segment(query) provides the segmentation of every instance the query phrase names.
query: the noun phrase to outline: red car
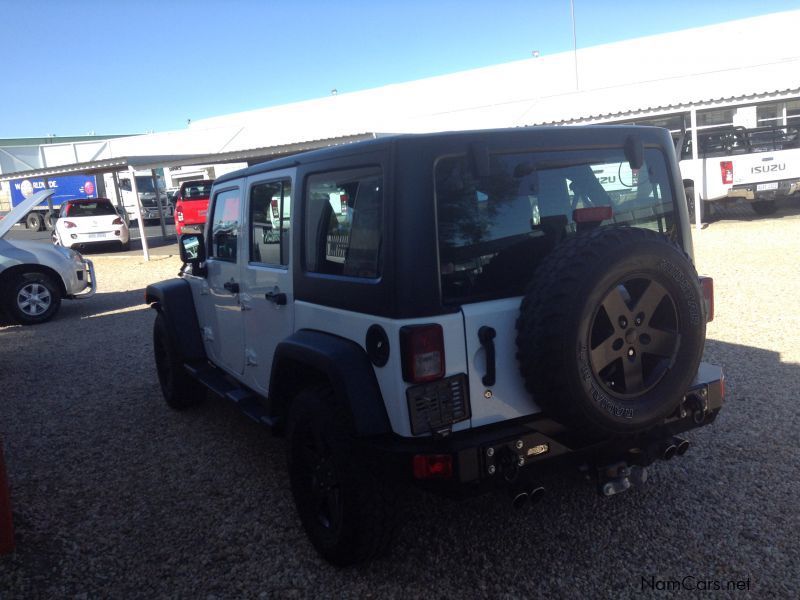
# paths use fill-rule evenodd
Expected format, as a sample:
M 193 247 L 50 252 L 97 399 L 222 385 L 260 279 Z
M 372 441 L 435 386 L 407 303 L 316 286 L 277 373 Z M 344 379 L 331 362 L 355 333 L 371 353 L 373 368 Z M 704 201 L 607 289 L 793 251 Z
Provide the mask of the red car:
M 176 196 L 174 215 L 176 233 L 179 237 L 183 232 L 202 232 L 207 216 L 209 200 L 213 180 L 198 180 L 183 182 Z

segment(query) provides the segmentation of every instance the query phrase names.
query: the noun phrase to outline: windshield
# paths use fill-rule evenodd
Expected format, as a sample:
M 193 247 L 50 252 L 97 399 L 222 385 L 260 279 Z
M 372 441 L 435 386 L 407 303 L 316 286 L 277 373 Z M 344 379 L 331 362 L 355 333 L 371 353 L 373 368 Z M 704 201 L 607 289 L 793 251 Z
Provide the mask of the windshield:
M 115 209 L 109 201 L 95 201 L 91 202 L 69 203 L 65 209 L 65 216 L 74 218 L 79 217 L 87 217 L 111 215 L 117 214 Z
M 649 228 L 677 238 L 673 194 L 664 156 L 659 150 L 647 149 L 642 169 L 632 170 L 620 149 L 492 155 L 490 159 L 490 175 L 478 178 L 472 173 L 467 156 L 440 159 L 435 171 L 442 295 L 445 303 L 466 302 L 489 298 L 521 295 L 541 260 L 563 239 L 598 226 L 625 225 Z
M 136 176 L 136 182 L 137 188 L 139 193 L 154 193 L 153 179 L 149 176 Z M 157 180 L 157 184 L 159 191 L 164 191 L 164 183 L 159 177 Z

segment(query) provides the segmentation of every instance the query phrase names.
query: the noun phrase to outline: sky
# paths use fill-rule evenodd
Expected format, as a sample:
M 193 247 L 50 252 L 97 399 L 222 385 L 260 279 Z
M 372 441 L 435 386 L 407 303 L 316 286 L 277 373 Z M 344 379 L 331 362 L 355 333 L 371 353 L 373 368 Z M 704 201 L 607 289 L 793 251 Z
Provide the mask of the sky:
M 324 96 L 334 90 L 344 93 L 528 58 L 535 49 L 541 56 L 572 50 L 573 42 L 570 0 L 403 0 L 399 1 L 233 0 L 0 0 L 0 138 L 120 134 L 185 129 L 188 121 Z M 775 12 L 800 9 L 800 0 L 574 0 L 575 28 L 578 48 Z M 758 40 L 731 40 L 731 44 L 754 43 Z

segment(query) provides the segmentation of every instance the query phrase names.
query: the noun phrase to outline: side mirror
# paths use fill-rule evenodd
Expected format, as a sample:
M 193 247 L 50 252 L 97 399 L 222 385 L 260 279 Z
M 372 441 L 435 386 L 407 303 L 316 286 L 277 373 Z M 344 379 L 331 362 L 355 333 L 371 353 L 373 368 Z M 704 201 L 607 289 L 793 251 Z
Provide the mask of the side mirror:
M 199 233 L 194 233 L 190 234 L 180 235 L 179 246 L 180 257 L 183 263 L 190 264 L 198 266 L 206 260 L 203 234 Z

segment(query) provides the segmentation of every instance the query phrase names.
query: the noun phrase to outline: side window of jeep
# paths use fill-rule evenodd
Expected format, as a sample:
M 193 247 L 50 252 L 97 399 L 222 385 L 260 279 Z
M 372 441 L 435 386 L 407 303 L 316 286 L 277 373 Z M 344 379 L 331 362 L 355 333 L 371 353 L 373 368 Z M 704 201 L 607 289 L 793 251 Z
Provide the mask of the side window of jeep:
M 240 229 L 240 193 L 238 189 L 220 192 L 216 194 L 212 216 L 210 256 L 217 259 L 235 262 L 237 258 L 237 247 Z
M 249 220 L 250 224 L 250 252 L 249 261 L 253 263 L 285 266 L 289 264 L 290 229 L 291 180 L 282 180 L 255 184 L 251 189 L 250 194 Z
M 382 235 L 383 229 L 383 190 L 382 173 L 380 167 L 367 167 L 311 175 L 307 181 L 305 196 L 305 269 L 310 272 L 364 278 L 376 278 L 380 276 Z

